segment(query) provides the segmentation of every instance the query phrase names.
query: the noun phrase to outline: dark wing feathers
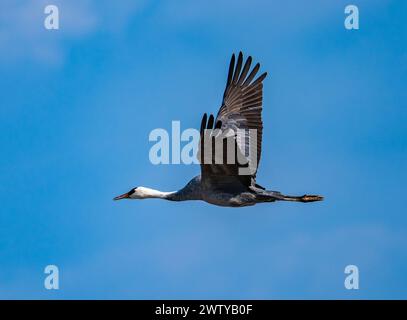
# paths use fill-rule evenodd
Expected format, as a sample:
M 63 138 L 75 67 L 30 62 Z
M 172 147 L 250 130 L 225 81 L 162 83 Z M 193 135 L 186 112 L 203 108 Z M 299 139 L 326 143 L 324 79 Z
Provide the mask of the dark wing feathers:
M 207 119 L 207 114 L 205 113 L 202 118 L 201 123 L 200 130 L 201 136 L 203 131 L 206 127 Z
M 238 58 L 236 68 L 234 72 L 233 80 L 233 84 L 236 85 L 239 78 L 240 73 L 242 65 L 243 57 L 242 52 L 240 52 Z
M 252 61 L 252 57 L 248 57 L 243 66 L 243 54 L 240 52 L 235 66 L 235 55 L 233 54 L 231 58 L 229 68 L 226 86 L 223 97 L 223 101 L 218 113 L 216 119 L 211 114 L 207 122 L 207 115 L 204 114 L 201 124 L 201 140 L 203 139 L 205 130 L 220 129 L 223 131 L 230 129 L 237 131 L 237 129 L 256 129 L 257 147 L 256 159 L 251 160 L 257 167 L 260 160 L 263 124 L 262 123 L 262 92 L 263 86 L 262 82 L 268 74 L 266 73 L 261 74 L 258 78 L 254 80 L 260 67 L 258 62 L 249 73 Z M 202 177 L 215 175 L 220 176 L 234 176 L 246 185 L 252 183 L 255 178 L 257 168 L 251 176 L 239 176 L 238 169 L 240 165 L 235 160 L 235 164 L 214 164 L 203 164 L 202 157 L 203 144 L 201 141 L 199 160 L 201 161 Z M 247 157 L 249 154 L 250 143 L 249 139 L 235 135 L 233 138 L 237 146 L 236 151 L 236 157 L 238 152 Z
M 243 88 L 244 87 L 248 86 L 253 79 L 257 73 L 260 67 L 260 65 L 258 62 L 253 69 L 250 74 L 247 78 L 243 84 Z
M 248 72 L 250 69 L 251 64 L 252 60 L 252 58 L 250 55 L 247 59 L 244 67 L 238 82 L 237 83 L 238 86 L 242 85 L 243 82 L 246 77 Z
M 205 129 L 213 129 L 214 117 L 212 114 L 209 116 L 208 124 L 207 122 L 207 128 Z

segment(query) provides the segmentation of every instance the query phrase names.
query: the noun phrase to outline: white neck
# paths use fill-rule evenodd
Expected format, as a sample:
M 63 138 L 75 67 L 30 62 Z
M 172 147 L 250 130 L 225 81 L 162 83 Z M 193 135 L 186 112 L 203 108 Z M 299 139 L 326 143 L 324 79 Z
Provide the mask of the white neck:
M 133 193 L 130 197 L 135 199 L 139 199 L 156 198 L 165 199 L 172 194 L 176 193 L 174 192 L 164 192 L 157 190 L 145 187 L 138 187 L 135 193 Z

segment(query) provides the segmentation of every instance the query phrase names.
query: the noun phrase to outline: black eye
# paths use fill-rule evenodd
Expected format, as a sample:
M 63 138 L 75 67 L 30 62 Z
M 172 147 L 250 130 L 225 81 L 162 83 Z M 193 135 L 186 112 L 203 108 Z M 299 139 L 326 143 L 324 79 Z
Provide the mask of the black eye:
M 128 193 L 128 195 L 132 195 L 135 191 L 136 188 L 131 189 Z

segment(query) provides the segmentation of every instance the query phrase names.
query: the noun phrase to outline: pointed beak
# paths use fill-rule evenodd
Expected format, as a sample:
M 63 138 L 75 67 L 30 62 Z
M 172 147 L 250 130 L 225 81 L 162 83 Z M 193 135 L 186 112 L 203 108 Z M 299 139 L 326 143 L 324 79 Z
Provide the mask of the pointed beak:
M 124 194 L 117 196 L 112 200 L 118 200 L 125 199 L 129 198 L 129 194 L 128 193 L 124 193 Z

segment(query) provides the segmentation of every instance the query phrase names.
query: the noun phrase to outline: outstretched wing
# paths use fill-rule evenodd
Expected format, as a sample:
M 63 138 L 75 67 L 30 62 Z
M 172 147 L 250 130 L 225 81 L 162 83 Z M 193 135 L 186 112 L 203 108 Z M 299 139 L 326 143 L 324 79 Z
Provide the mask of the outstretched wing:
M 216 120 L 211 114 L 208 119 L 206 114 L 203 116 L 201 124 L 201 139 L 198 157 L 201 163 L 201 169 L 203 178 L 210 176 L 234 176 L 240 180 L 244 185 L 249 185 L 255 177 L 261 154 L 262 130 L 263 129 L 261 113 L 262 113 L 262 82 L 268 73 L 264 73 L 255 79 L 257 73 L 261 65 L 256 64 L 249 74 L 252 59 L 249 55 L 243 67 L 243 54 L 240 52 L 235 66 L 235 56 L 233 53 L 230 63 L 227 81 L 222 104 L 217 115 Z M 221 161 L 216 162 L 217 152 L 213 142 L 208 146 L 212 146 L 212 161 L 204 161 L 204 155 L 207 151 L 208 145 L 204 143 L 204 137 L 210 136 L 212 140 L 221 139 L 223 142 Z M 236 146 L 233 164 L 228 164 L 225 156 L 228 140 Z M 246 167 L 248 162 L 254 164 L 254 171 L 252 170 L 250 174 L 242 174 L 238 169 L 243 167 L 241 159 L 246 157 Z M 224 133 L 233 131 L 234 135 L 222 136 L 217 129 Z M 253 153 L 253 146 L 257 147 Z M 251 135 L 249 130 L 252 130 Z M 254 139 L 256 142 L 254 146 Z

